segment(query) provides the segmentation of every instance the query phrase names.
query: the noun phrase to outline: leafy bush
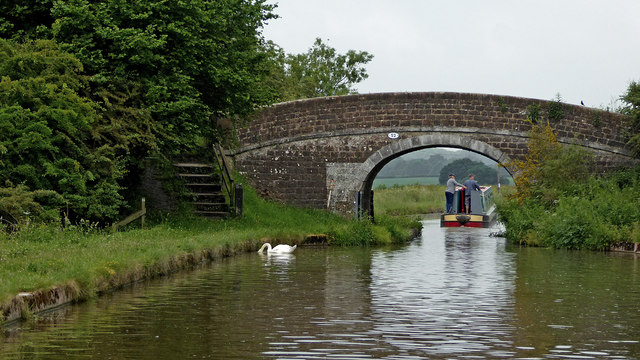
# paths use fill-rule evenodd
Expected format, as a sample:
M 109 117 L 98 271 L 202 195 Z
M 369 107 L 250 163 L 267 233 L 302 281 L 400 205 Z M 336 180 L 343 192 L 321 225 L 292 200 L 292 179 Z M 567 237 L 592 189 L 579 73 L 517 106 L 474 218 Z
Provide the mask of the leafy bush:
M 530 137 L 528 144 L 527 153 L 524 159 L 519 159 L 515 158 L 509 162 L 501 165 L 511 170 L 517 188 L 512 197 L 522 203 L 526 199 L 539 196 L 539 194 L 535 194 L 536 187 L 540 184 L 543 177 L 541 166 L 549 160 L 561 153 L 564 148 L 558 143 L 556 134 L 549 124 L 541 125 L 536 124 L 531 118 L 526 121 L 531 124 Z
M 374 244 L 375 238 L 372 223 L 368 220 L 362 219 L 364 220 L 356 220 L 340 226 L 331 228 L 328 235 L 331 239 L 330 243 L 333 245 L 348 246 L 368 246 Z
M 596 225 L 594 215 L 589 201 L 582 198 L 563 198 L 553 213 L 548 212 L 539 219 L 539 223 L 535 230 L 540 233 L 542 240 L 542 245 L 559 248 L 578 249 L 585 247 L 588 239 Z
M 105 135 L 91 126 L 101 117 L 96 111 L 96 104 L 81 95 L 86 80 L 82 74 L 83 66 L 73 56 L 60 50 L 56 44 L 50 41 L 27 42 L 19 45 L 0 39 L 0 143 L 0 181 L 24 185 L 15 192 L 24 195 L 27 189 L 53 191 L 63 197 L 65 208 L 71 218 L 83 218 L 95 220 L 110 220 L 116 217 L 123 202 L 118 181 L 123 175 L 122 161 L 118 156 L 115 149 L 107 143 L 100 143 L 95 140 Z M 54 203 L 42 203 L 44 207 Z
M 637 170 L 630 170 L 627 172 L 614 174 L 611 178 L 598 178 L 590 177 L 586 180 L 565 189 L 549 187 L 557 195 L 556 199 L 536 197 L 530 197 L 521 202 L 516 199 L 497 201 L 501 221 L 505 224 L 507 238 L 512 241 L 530 245 L 575 249 L 607 250 L 614 243 L 634 241 L 640 232 L 634 227 L 640 217 L 640 209 L 629 195 L 639 192 L 638 177 L 628 174 L 635 174 Z M 620 188 L 618 183 L 621 178 L 626 179 L 625 183 L 631 185 Z
M 498 101 L 498 105 L 500 110 L 502 113 L 506 113 L 508 111 L 508 107 L 505 102 L 503 97 L 499 97 Z
M 528 106 L 526 111 L 528 119 L 534 124 L 536 124 L 540 119 L 541 121 L 541 109 L 540 105 L 536 103 L 533 103 Z
M 599 128 L 602 126 L 602 117 L 600 113 L 595 113 L 592 117 L 592 123 L 594 127 Z
M 53 191 L 40 190 L 36 191 L 28 191 L 24 185 L 20 185 L 16 187 L 6 188 L 0 188 L 0 217 L 4 220 L 5 224 L 11 224 L 15 228 L 32 220 L 38 222 L 51 222 L 60 218 L 60 212 L 56 209 L 64 203 L 64 199 L 60 195 Z
M 558 93 L 555 98 L 551 101 L 547 103 L 547 113 L 549 120 L 558 122 L 564 118 L 564 105 L 561 97 Z
M 532 123 L 532 127 L 527 154 L 524 160 L 515 160 L 506 165 L 515 172 L 517 191 L 513 197 L 497 201 L 498 212 L 506 228 L 506 236 L 512 241 L 521 243 L 559 248 L 604 250 L 614 243 L 631 241 L 636 234 L 634 226 L 640 217 L 640 208 L 634 198 L 628 195 L 640 192 L 640 167 L 611 174 L 608 178 L 598 178 L 592 175 L 593 157 L 588 151 L 577 147 L 560 145 L 557 141 L 555 133 L 549 124 L 540 125 Z
M 496 202 L 497 210 L 500 216 L 500 220 L 505 226 L 505 236 L 511 241 L 531 245 L 539 245 L 537 238 L 527 238 L 527 236 L 535 227 L 536 222 L 542 217 L 545 212 L 545 208 L 539 203 L 534 201 L 528 200 L 524 204 L 520 204 L 517 200 L 498 199 Z
M 568 196 L 581 194 L 587 185 L 591 177 L 592 170 L 594 166 L 592 153 L 585 149 L 575 146 L 558 146 L 552 148 L 538 167 L 539 172 L 530 187 L 532 196 L 539 198 L 546 203 L 551 204 L 562 195 Z

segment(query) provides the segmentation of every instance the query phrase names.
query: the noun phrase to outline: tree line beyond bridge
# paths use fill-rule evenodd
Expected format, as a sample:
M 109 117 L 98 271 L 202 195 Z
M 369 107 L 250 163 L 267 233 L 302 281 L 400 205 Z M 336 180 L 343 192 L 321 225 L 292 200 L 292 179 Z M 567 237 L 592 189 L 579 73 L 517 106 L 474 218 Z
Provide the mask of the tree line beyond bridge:
M 513 158 L 522 158 L 526 152 L 530 124 L 527 119 L 531 106 L 541 108 L 542 121 L 549 121 L 558 135 L 559 142 L 585 147 L 594 153 L 598 171 L 607 171 L 637 163 L 625 145 L 624 133 L 625 123 L 622 115 L 592 108 L 526 98 L 479 94 L 429 92 L 425 93 L 387 93 L 339 96 L 301 100 L 277 104 L 262 110 L 254 116 L 247 126 L 238 130 L 240 146 L 229 153 L 235 157 L 236 167 L 263 196 L 297 206 L 325 209 L 347 215 L 372 206 L 371 189 L 377 173 L 391 160 L 409 152 L 431 147 L 449 147 L 470 150 L 504 164 Z M 560 105 L 562 116 L 549 120 L 546 109 Z M 358 193 L 362 194 L 354 207 Z

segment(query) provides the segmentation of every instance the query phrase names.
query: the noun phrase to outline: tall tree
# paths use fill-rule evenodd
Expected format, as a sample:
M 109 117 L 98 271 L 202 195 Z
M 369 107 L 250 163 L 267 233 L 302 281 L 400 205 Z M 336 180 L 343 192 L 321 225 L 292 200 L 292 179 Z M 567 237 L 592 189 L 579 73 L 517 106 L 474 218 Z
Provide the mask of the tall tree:
M 281 101 L 316 97 L 351 94 L 356 92 L 355 85 L 369 77 L 364 66 L 373 59 L 373 55 L 365 51 L 350 50 L 343 54 L 338 53 L 335 48 L 330 47 L 317 37 L 312 47 L 306 53 L 285 55 L 283 51 L 273 44 L 268 48 L 268 52 L 279 67 L 272 71 L 272 86 L 276 87 Z
M 497 169 L 493 169 L 483 163 L 466 158 L 462 158 L 454 161 L 444 166 L 441 170 L 439 176 L 439 180 L 440 184 L 446 184 L 449 173 L 454 173 L 457 177 L 459 181 L 466 180 L 466 178 L 469 174 L 473 173 L 476 179 L 479 183 L 484 185 L 497 184 L 498 182 L 498 173 Z M 502 184 L 509 181 L 506 179 L 502 179 Z
M 266 0 L 195 0 L 173 1 L 119 0 L 83 0 L 61 1 L 29 0 L 39 7 L 32 9 L 24 8 L 14 1 L 1 2 L 0 14 L 6 14 L 0 21 L 0 37 L 16 37 L 16 28 L 23 37 L 50 36 L 81 61 L 87 74 L 91 76 L 91 96 L 101 102 L 106 111 L 116 115 L 123 109 L 137 109 L 141 111 L 127 111 L 126 124 L 117 125 L 126 128 L 149 128 L 153 136 L 145 139 L 152 140 L 147 149 L 159 148 L 161 154 L 174 154 L 195 148 L 212 134 L 212 117 L 231 117 L 248 115 L 254 108 L 273 102 L 273 96 L 261 86 L 271 59 L 261 50 L 262 42 L 261 28 L 266 20 L 273 18 L 273 5 L 265 4 Z M 152 125 L 146 126 L 150 116 Z M 114 121 L 123 121 L 114 116 Z

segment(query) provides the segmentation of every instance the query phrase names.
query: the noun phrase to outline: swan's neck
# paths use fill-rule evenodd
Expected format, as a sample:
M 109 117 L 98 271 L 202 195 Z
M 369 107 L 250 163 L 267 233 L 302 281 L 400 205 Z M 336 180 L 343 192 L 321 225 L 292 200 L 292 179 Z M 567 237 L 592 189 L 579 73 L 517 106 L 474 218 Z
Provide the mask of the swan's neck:
M 264 243 L 258 252 L 262 252 L 265 248 L 267 248 L 267 252 L 271 252 L 272 251 L 272 247 L 271 247 L 270 243 L 265 243 L 265 245 Z

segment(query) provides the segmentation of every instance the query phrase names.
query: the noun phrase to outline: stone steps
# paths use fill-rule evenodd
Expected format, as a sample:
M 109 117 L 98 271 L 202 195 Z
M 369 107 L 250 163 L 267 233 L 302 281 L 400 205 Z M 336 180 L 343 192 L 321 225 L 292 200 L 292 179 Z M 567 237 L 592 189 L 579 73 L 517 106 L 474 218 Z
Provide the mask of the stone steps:
M 225 218 L 229 216 L 229 206 L 222 191 L 222 187 L 219 175 L 214 173 L 215 168 L 211 165 L 197 162 L 178 162 L 173 164 L 176 168 L 178 173 L 177 176 L 185 182 L 185 186 L 191 193 L 190 199 L 194 209 L 194 214 L 211 218 Z
M 186 186 L 196 194 L 222 194 L 222 185 L 219 183 L 185 183 L 185 187 Z

